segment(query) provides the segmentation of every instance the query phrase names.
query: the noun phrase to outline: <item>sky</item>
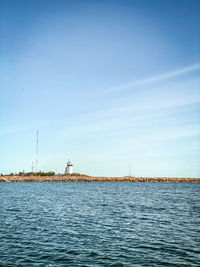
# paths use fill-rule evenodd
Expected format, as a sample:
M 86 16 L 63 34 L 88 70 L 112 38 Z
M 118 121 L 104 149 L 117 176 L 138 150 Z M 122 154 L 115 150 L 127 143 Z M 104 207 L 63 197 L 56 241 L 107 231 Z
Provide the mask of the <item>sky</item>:
M 23 171 L 31 171 L 32 162 L 36 161 L 36 131 L 39 130 L 39 149 L 37 170 L 63 172 L 69 158 L 74 165 L 74 172 L 97 176 L 127 176 L 131 165 L 131 176 L 143 176 L 200 177 L 200 26 L 200 0 L 194 0 L 72 0 L 0 0 L 0 174 Z

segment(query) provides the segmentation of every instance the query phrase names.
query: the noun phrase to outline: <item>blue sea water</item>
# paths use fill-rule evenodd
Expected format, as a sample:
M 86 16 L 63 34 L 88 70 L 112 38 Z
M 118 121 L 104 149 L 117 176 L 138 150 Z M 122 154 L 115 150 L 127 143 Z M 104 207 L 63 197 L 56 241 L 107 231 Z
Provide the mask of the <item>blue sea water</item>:
M 0 266 L 200 266 L 200 184 L 174 183 L 0 183 Z

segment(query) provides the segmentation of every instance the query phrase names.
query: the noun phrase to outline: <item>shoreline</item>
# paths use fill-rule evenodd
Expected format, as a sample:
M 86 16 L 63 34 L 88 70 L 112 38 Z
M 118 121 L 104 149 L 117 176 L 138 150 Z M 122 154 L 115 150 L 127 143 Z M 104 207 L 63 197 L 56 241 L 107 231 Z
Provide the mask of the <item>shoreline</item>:
M 82 175 L 78 176 L 69 176 L 65 175 L 61 176 L 54 175 L 56 176 L 1 176 L 0 179 L 0 183 L 3 182 L 8 182 L 6 183 L 13 182 L 169 182 L 174 183 L 178 182 L 185 183 L 200 183 L 200 178 L 187 178 L 165 177 L 102 177 L 86 176 Z

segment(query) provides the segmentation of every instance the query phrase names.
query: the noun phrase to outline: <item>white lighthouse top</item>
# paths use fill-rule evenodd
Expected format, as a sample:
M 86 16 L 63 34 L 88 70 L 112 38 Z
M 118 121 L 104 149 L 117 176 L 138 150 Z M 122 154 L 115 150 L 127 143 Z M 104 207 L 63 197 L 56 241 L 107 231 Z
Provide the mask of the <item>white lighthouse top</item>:
M 73 166 L 73 165 L 70 160 L 68 160 L 67 165 L 68 166 Z

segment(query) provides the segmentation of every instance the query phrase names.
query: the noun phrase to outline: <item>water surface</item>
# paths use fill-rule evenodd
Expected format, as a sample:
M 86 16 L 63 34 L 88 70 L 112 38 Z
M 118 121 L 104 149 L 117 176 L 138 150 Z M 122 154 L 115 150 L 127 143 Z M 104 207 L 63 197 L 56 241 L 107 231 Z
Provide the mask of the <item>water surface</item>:
M 200 184 L 176 183 L 0 183 L 0 266 L 200 266 Z

